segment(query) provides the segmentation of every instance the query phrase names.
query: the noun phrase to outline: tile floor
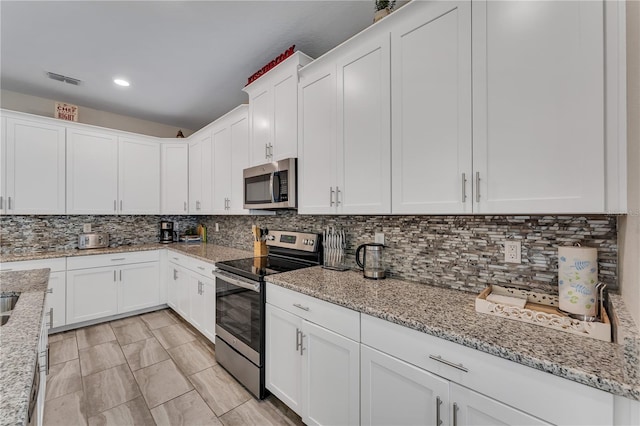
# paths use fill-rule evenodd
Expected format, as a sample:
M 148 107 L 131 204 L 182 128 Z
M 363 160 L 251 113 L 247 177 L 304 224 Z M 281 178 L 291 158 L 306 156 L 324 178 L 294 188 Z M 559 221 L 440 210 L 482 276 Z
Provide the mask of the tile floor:
M 49 336 L 50 348 L 50 371 L 47 381 L 44 425 L 173 425 L 303 425 L 299 417 L 273 396 L 258 402 L 215 361 L 214 345 L 174 313 L 167 309 Z

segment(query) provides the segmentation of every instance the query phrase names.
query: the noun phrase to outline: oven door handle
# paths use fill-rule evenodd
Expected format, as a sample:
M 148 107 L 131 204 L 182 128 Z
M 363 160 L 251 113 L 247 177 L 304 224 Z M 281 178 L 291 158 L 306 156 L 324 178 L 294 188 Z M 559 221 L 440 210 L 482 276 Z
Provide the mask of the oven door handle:
M 260 283 L 252 281 L 246 281 L 238 278 L 234 276 L 217 271 L 212 271 L 213 275 L 218 278 L 222 279 L 230 283 L 239 287 L 247 289 L 252 291 L 259 292 L 260 288 Z

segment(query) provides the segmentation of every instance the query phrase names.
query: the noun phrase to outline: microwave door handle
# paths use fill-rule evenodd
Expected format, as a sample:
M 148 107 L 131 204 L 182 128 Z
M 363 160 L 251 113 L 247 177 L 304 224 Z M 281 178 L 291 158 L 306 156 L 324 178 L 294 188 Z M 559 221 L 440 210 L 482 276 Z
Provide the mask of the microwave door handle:
M 270 187 L 271 197 L 272 203 L 280 202 L 280 182 L 281 184 L 279 172 L 275 171 L 277 172 L 272 172 L 270 178 Z M 275 182 L 276 180 L 277 178 L 277 183 Z
M 275 203 L 274 185 L 274 181 L 275 175 L 276 172 L 272 172 L 270 176 L 270 186 L 271 202 L 274 203 Z

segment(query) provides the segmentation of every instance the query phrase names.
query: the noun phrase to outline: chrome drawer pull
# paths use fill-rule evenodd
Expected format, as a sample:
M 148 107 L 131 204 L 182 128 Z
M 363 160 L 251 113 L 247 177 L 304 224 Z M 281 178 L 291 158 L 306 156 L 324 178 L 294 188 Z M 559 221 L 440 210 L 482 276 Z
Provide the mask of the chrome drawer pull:
M 436 399 L 436 426 L 438 426 L 442 425 L 441 414 L 441 407 L 442 401 L 440 397 L 438 396 Z
M 200 266 L 196 267 L 201 270 L 205 270 L 207 268 Z
M 122 261 L 126 259 L 127 258 L 115 258 L 111 259 L 111 261 Z
M 309 311 L 310 309 L 309 307 L 301 306 L 303 305 L 299 304 L 295 303 L 297 304 L 293 304 L 293 306 L 306 311 Z
M 450 361 L 444 359 L 439 355 L 429 355 L 429 358 L 442 363 L 449 366 L 460 370 L 464 372 L 468 372 L 469 370 L 461 364 L 456 364 Z
M 457 415 L 458 407 L 457 403 L 453 403 L 453 426 L 457 426 Z
M 46 291 L 46 293 L 51 294 L 53 293 L 53 288 L 48 288 Z

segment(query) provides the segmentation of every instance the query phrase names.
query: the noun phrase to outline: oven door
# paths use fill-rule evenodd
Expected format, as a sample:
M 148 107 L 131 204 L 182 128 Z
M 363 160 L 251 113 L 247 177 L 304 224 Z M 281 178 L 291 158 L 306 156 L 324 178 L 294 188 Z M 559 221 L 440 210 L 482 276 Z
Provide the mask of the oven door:
M 262 366 L 261 357 L 264 328 L 264 299 L 261 282 L 253 281 L 220 271 L 213 271 L 216 278 L 216 335 L 237 351 L 243 355 L 257 366 Z

